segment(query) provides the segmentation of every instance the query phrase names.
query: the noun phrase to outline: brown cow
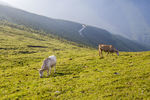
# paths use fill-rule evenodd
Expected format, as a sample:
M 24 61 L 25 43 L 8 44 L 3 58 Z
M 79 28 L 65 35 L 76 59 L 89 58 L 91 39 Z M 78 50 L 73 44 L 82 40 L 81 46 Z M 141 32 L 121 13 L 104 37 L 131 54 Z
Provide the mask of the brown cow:
M 103 57 L 102 52 L 102 51 L 107 52 L 107 56 L 109 53 L 114 53 L 115 52 L 119 57 L 119 51 L 111 45 L 109 45 L 99 44 L 99 57 L 101 53 L 101 57 Z

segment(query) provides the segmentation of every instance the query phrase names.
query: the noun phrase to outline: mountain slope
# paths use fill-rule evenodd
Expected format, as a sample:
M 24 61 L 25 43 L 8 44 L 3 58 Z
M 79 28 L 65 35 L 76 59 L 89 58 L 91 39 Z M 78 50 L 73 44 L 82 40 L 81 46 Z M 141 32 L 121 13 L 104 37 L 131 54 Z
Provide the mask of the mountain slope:
M 113 35 L 107 31 L 105 30 L 89 26 L 86 27 L 82 32 L 84 36 L 81 36 L 79 32 L 82 28 L 82 26 L 81 24 L 68 21 L 53 19 L 38 15 L 26 12 L 25 11 L 10 7 L 0 5 L 0 19 L 2 20 L 6 20 L 13 23 L 21 25 L 24 25 L 28 27 L 32 27 L 33 29 L 40 30 L 44 30 L 45 32 L 57 35 L 71 41 L 84 44 L 95 47 L 96 48 L 99 43 L 111 44 L 113 45 L 120 50 L 125 51 L 139 51 L 150 50 L 147 47 L 134 42 L 134 41 L 129 40 L 124 38 L 120 36 L 119 37 L 115 35 Z
M 39 1 L 35 2 L 38 3 L 34 9 L 40 9 L 40 11 L 35 12 L 37 13 L 41 13 L 44 15 L 54 18 L 70 20 L 88 24 L 89 25 L 94 25 L 107 30 L 112 33 L 120 35 L 132 40 L 138 41 L 138 42 L 149 45 L 150 41 L 150 14 L 149 15 L 150 7 L 150 1 L 148 0 L 99 0 L 82 0 L 84 1 L 78 0 L 70 0 L 68 1 L 64 0 L 61 2 L 55 1 L 46 1 L 42 3 L 41 2 L 43 1 Z M 39 6 L 44 3 L 46 3 L 47 6 L 40 8 Z M 32 10 L 32 6 L 30 3 L 29 8 L 27 8 L 21 7 L 29 10 L 30 6 Z M 31 2 L 34 4 L 34 1 Z
M 107 57 L 105 52 L 104 55 L 104 59 L 99 59 L 97 50 L 93 49 L 80 47 L 75 45 L 71 45 L 70 42 L 65 41 L 61 41 L 54 37 L 47 35 L 43 34 L 39 34 L 38 31 L 34 30 L 24 27 L 10 27 L 10 25 L 6 25 L 0 24 L 0 87 L 0 99 L 5 100 L 21 99 L 46 100 L 60 100 L 64 99 L 71 100 L 85 100 L 112 99 L 114 100 L 119 99 L 125 99 L 129 100 L 136 99 L 150 99 L 150 81 L 149 83 L 150 75 L 150 68 L 149 66 L 150 52 L 120 52 L 120 56 L 114 55 L 108 55 Z M 52 54 L 56 55 L 57 58 L 56 73 L 54 74 L 52 69 L 52 74 L 47 77 L 44 71 L 44 78 L 40 78 L 39 75 L 38 70 L 41 66 L 44 58 L 45 58 Z
M 109 31 L 119 35 L 124 36 L 132 40 L 135 40 L 141 43 L 148 44 L 149 46 L 150 40 L 150 19 L 149 21 L 150 13 L 149 15 L 150 7 L 150 2 L 149 0 L 145 1 L 133 0 L 97 0 L 93 1 L 95 2 L 88 0 L 84 2 L 88 4 L 86 5 L 89 5 L 89 9 L 93 9 L 92 10 L 96 17 L 97 15 L 97 23 L 96 21 L 94 22 L 97 26 L 101 26 Z M 103 23 L 100 23 L 101 22 Z

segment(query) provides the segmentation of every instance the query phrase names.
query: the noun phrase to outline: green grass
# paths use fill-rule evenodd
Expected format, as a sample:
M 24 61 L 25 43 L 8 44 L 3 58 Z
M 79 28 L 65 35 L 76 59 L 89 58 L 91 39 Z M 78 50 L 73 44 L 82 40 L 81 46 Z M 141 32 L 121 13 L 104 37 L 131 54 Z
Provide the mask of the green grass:
M 136 100 L 146 99 L 150 99 L 150 52 L 121 52 L 120 56 L 112 55 L 107 56 L 104 52 L 104 58 L 100 59 L 98 55 L 98 51 L 94 49 L 79 46 L 73 43 L 68 42 L 63 40 L 59 40 L 52 36 L 36 34 L 32 32 L 15 28 L 12 28 L 8 26 L 0 25 L 0 99 L 31 99 L 36 100 L 40 99 L 53 100 L 59 99 L 64 100 L 99 100 L 104 99 L 113 100 L 120 99 L 131 100 L 138 99 Z M 53 54 L 56 55 L 57 59 L 56 74 L 52 73 L 48 78 L 45 71 L 44 78 L 40 78 L 38 71 L 42 65 L 43 59 Z M 40 46 L 38 47 L 31 47 L 33 46 Z

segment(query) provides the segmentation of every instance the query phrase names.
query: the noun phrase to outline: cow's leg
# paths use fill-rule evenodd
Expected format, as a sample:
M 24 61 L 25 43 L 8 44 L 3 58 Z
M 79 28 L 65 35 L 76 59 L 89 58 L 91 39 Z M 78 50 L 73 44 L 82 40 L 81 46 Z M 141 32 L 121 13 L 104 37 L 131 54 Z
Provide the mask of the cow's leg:
M 109 53 L 110 52 L 107 52 L 107 56 Z
M 99 56 L 102 57 L 103 57 L 101 48 L 99 46 Z
M 101 51 L 101 56 L 103 59 L 102 49 Z
M 101 50 L 99 45 L 99 55 L 100 57 Z

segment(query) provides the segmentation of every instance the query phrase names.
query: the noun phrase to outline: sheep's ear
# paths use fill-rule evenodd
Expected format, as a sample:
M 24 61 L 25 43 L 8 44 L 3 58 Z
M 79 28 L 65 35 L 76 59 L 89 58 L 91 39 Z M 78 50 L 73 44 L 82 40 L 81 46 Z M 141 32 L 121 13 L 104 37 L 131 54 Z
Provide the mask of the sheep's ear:
M 51 58 L 48 58 L 48 60 L 51 60 Z

